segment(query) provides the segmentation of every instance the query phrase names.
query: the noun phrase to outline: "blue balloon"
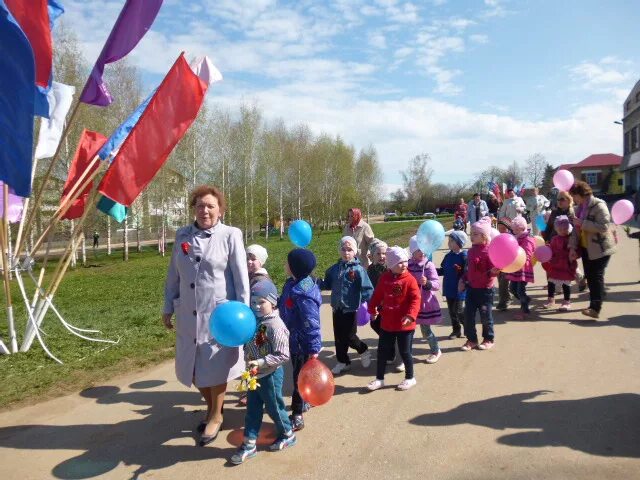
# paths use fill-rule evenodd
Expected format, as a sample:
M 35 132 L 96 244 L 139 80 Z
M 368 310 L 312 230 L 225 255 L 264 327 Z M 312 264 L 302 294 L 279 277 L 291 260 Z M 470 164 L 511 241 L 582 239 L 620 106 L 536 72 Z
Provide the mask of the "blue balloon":
M 312 238 L 312 229 L 310 225 L 306 221 L 302 220 L 296 220 L 289 226 L 288 233 L 289 238 L 293 244 L 298 247 L 303 248 L 307 247 L 310 243 Z
M 443 244 L 445 237 L 445 231 L 443 225 L 439 222 L 435 220 L 427 220 L 421 224 L 417 231 L 416 238 L 418 246 L 425 256 L 429 257 Z
M 544 214 L 538 214 L 535 219 L 535 223 L 538 228 L 541 232 L 546 230 L 547 225 L 544 216 Z
M 234 347 L 241 346 L 248 342 L 254 337 L 256 329 L 257 322 L 254 314 L 250 307 L 241 302 L 235 301 L 229 301 L 216 307 L 212 313 L 209 322 L 209 326 L 210 336 L 221 345 L 229 347 Z

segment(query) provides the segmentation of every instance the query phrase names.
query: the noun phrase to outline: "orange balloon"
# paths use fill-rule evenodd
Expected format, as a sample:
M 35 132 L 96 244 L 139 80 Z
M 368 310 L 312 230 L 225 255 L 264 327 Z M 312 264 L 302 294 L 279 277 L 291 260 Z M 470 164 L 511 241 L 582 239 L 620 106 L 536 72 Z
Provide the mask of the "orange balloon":
M 522 247 L 518 247 L 518 253 L 515 260 L 509 265 L 503 268 L 502 271 L 505 273 L 513 273 L 518 271 L 522 269 L 526 262 L 526 253 Z
M 335 386 L 333 375 L 326 365 L 316 358 L 311 358 L 305 364 L 300 371 L 298 379 L 298 387 L 301 397 L 312 405 L 317 406 L 322 405 L 328 402 L 334 394 Z

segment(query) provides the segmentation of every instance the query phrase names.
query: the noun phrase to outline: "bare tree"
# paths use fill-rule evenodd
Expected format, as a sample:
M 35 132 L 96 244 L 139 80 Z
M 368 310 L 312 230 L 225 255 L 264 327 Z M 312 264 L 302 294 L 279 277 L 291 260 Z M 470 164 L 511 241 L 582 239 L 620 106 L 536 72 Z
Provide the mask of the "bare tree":
M 526 184 L 532 187 L 542 187 L 545 176 L 545 173 L 548 163 L 543 155 L 539 153 L 535 153 L 526 160 L 524 170 Z

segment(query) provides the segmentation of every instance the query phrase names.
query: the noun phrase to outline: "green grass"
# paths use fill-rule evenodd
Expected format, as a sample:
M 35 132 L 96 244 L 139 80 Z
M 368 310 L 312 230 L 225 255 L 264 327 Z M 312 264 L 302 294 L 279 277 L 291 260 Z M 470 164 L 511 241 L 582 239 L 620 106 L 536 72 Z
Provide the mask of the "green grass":
M 169 256 L 161 257 L 153 246 L 140 253 L 131 252 L 129 262 L 123 262 L 121 252 L 115 252 L 111 257 L 100 253 L 96 258 L 89 254 L 87 267 L 80 267 L 67 273 L 53 302 L 66 320 L 77 327 L 101 329 L 103 338 L 119 340 L 117 345 L 98 344 L 79 339 L 66 331 L 52 313 L 48 314 L 43 324 L 46 346 L 65 363 L 61 366 L 48 358 L 36 340 L 29 352 L 12 355 L 0 355 L 0 377 L 4 380 L 0 395 L 0 409 L 41 400 L 80 390 L 107 380 L 113 376 L 152 365 L 173 357 L 174 334 L 165 330 L 159 319 L 163 301 L 163 288 Z M 319 259 L 316 271 L 320 275 L 338 259 L 338 242 L 341 235 L 338 231 L 316 233 L 310 247 Z M 265 243 L 263 238 L 256 242 L 267 246 L 269 258 L 265 266 L 277 285 L 281 287 L 285 279 L 283 266 L 288 252 L 293 247 L 288 240 L 275 238 Z M 375 235 L 391 244 L 406 245 L 422 220 L 411 222 L 373 224 Z M 22 339 L 26 323 L 26 314 L 17 285 L 13 281 L 12 290 L 18 342 Z M 7 345 L 8 338 L 3 303 L 0 325 L 0 336 Z M 33 292 L 33 284 L 30 279 L 25 279 L 28 292 Z M 45 279 L 49 277 L 55 263 L 51 262 Z

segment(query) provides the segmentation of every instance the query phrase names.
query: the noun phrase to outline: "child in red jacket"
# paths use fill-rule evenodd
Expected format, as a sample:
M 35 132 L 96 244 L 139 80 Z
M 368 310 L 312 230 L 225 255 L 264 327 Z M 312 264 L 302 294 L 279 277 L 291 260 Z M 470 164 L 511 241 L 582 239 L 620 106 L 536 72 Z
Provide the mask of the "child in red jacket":
M 381 275 L 372 297 L 369 302 L 369 313 L 375 316 L 381 308 L 380 333 L 377 354 L 377 366 L 376 379 L 368 384 L 368 389 L 374 391 L 384 386 L 384 378 L 387 360 L 392 359 L 396 343 L 405 367 L 405 379 L 398 386 L 398 390 L 407 390 L 416 385 L 413 369 L 413 362 L 411 353 L 413 336 L 416 326 L 416 319 L 420 309 L 421 293 L 416 280 L 408 271 L 408 255 L 405 249 L 395 246 L 387 249 L 386 258 L 388 270 Z
M 485 217 L 471 225 L 471 236 L 472 248 L 468 251 L 467 262 L 467 270 L 460 281 L 459 290 L 466 291 L 465 318 L 464 330 L 467 340 L 460 350 L 469 351 L 475 348 L 486 350 L 492 348 L 494 344 L 494 335 L 492 311 L 495 279 L 499 272 L 494 266 L 489 258 L 488 247 L 491 230 L 491 222 L 488 217 Z M 481 320 L 483 340 L 479 345 L 475 322 L 476 314 L 479 310 Z
M 569 237 L 573 228 L 567 215 L 562 215 L 555 218 L 554 223 L 554 228 L 557 234 L 553 236 L 549 245 L 552 251 L 552 256 L 550 261 L 542 264 L 547 274 L 548 286 L 548 300 L 543 308 L 552 308 L 555 304 L 555 295 L 557 286 L 561 286 L 563 293 L 564 299 L 558 311 L 568 311 L 570 308 L 570 299 L 571 291 L 570 286 L 576 275 L 577 265 L 577 261 L 569 259 Z

